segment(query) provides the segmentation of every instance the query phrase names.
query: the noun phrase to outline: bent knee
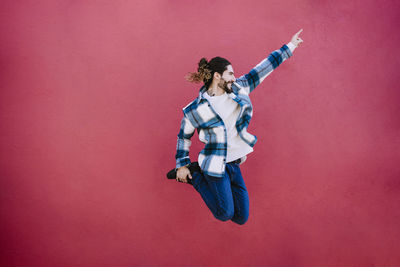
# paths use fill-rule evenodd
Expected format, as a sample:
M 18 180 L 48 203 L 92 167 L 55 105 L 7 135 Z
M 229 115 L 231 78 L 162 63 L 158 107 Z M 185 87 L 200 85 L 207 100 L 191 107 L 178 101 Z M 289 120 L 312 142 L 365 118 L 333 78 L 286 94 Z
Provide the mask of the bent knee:
M 223 210 L 225 211 L 216 212 L 218 213 L 214 214 L 215 218 L 217 218 L 219 220 L 223 221 L 227 221 L 232 219 L 234 215 L 234 210 Z
M 241 225 L 245 224 L 248 220 L 249 215 L 247 214 L 244 216 L 231 218 L 233 219 L 231 220 L 237 224 Z

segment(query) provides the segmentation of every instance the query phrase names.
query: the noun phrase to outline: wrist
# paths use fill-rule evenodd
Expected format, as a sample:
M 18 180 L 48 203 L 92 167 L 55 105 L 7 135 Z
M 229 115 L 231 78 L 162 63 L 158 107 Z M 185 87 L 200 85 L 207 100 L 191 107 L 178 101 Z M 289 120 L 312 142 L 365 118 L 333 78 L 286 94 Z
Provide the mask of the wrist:
M 292 41 L 287 44 L 287 45 L 292 52 L 296 49 L 294 48 L 297 48 L 297 45 L 295 45 Z
M 175 169 L 177 171 L 186 167 L 187 168 L 188 168 L 190 164 L 189 164 L 182 166 Z

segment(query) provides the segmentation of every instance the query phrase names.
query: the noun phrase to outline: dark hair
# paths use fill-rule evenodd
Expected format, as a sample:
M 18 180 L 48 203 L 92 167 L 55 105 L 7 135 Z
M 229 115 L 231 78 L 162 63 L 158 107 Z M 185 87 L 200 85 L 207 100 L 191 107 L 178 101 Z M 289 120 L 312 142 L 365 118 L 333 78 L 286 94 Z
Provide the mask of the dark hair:
M 228 65 L 232 65 L 231 64 L 227 59 L 220 57 L 213 57 L 208 63 L 206 59 L 207 58 L 201 58 L 201 59 L 198 64 L 198 71 L 193 73 L 188 73 L 190 74 L 185 77 L 188 81 L 196 83 L 203 82 L 207 88 L 210 86 L 213 79 L 214 73 L 216 72 L 222 75 L 225 70 L 226 70 Z

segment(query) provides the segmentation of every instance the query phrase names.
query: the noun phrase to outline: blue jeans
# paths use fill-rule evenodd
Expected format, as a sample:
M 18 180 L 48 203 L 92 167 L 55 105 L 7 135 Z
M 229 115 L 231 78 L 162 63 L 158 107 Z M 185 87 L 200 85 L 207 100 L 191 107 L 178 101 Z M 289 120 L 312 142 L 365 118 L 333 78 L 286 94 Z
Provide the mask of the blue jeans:
M 224 221 L 231 220 L 236 223 L 242 225 L 248 220 L 249 214 L 249 199 L 247 190 L 238 163 L 227 163 L 225 173 L 222 178 L 218 177 L 209 176 L 199 172 L 194 172 L 192 175 L 192 180 L 193 186 L 200 194 L 207 206 L 215 217 L 219 220 Z

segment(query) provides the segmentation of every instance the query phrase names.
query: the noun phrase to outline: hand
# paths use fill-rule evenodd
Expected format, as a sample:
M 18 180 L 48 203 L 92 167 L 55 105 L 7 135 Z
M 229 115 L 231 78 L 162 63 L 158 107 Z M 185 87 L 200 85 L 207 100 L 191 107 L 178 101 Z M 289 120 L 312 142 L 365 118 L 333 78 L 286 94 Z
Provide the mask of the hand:
M 176 180 L 180 182 L 188 183 L 187 178 L 188 176 L 191 180 L 192 178 L 192 177 L 190 173 L 190 170 L 185 166 L 178 168 L 176 176 L 177 176 Z
M 291 41 L 296 47 L 300 46 L 298 45 L 304 41 L 299 37 L 299 34 L 304 30 L 302 29 L 294 35 L 291 40 Z

